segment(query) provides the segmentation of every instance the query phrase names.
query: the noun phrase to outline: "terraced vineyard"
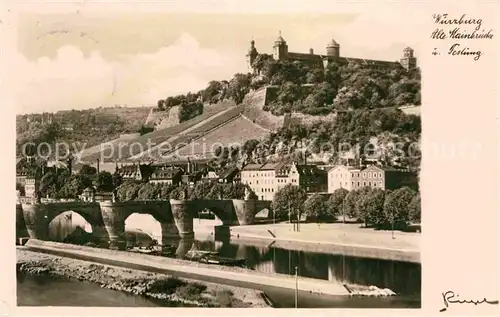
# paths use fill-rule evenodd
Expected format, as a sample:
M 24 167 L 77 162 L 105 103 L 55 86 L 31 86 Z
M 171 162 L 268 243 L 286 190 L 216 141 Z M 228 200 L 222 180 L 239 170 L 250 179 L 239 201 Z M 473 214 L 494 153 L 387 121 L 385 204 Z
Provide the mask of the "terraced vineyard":
M 242 146 L 248 139 L 260 139 L 266 136 L 269 132 L 241 116 L 229 122 L 210 132 L 202 137 L 195 140 L 191 143 L 176 151 L 176 156 L 182 158 L 193 157 L 191 158 L 212 156 L 213 152 L 217 146 L 223 146 L 237 145 Z
M 192 127 L 220 113 L 225 110 L 229 112 L 233 111 L 232 107 L 234 106 L 234 102 L 226 101 L 214 105 L 206 106 L 203 114 L 190 120 L 184 122 L 176 126 L 152 132 L 134 139 L 126 140 L 120 140 L 112 144 L 112 146 L 106 146 L 101 151 L 84 156 L 80 159 L 85 162 L 93 162 L 100 158 L 103 161 L 108 161 L 123 160 L 148 149 L 148 147 L 152 147 L 158 145 Z M 207 131 L 207 128 L 203 128 L 206 124 L 210 124 L 212 120 L 201 126 L 199 132 Z M 187 142 L 191 136 L 190 136 L 185 139 Z M 195 134 L 196 134 L 196 131 L 191 131 Z M 213 119 L 218 119 L 217 117 Z

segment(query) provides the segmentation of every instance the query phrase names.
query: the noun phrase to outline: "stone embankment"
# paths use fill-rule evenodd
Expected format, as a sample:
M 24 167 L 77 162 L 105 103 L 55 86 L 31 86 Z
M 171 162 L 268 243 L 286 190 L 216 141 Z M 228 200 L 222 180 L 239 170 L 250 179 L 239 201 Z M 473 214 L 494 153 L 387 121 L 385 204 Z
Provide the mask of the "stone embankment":
M 165 306 L 198 307 L 269 307 L 259 291 L 255 290 L 204 282 L 203 283 L 185 278 L 181 279 L 167 275 L 122 268 L 108 265 L 103 265 L 85 261 L 34 252 L 18 246 L 17 253 L 17 263 L 18 271 L 25 274 L 48 275 L 57 275 L 97 284 L 104 288 L 122 291 L 132 294 L 139 295 L 164 301 Z

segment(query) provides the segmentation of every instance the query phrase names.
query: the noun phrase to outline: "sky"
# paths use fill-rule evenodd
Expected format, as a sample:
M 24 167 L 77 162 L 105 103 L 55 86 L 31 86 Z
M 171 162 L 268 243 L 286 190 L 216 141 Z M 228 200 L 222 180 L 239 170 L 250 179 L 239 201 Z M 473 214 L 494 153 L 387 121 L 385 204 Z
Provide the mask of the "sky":
M 261 53 L 272 53 L 272 45 L 280 31 L 291 52 L 308 52 L 310 47 L 317 53 L 324 53 L 326 44 L 333 38 L 340 44 L 341 56 L 389 60 L 399 60 L 406 45 L 414 48 L 418 57 L 420 42 L 415 25 L 408 22 L 400 23 L 406 17 L 390 11 L 374 14 L 367 10 L 363 14 L 349 12 L 337 13 L 293 13 L 271 14 L 257 13 L 235 14 L 175 12 L 125 12 L 107 13 L 91 12 L 45 13 L 29 12 L 20 14 L 18 18 L 18 46 L 17 62 L 22 75 L 19 82 L 17 113 L 27 113 L 73 109 L 83 109 L 116 105 L 137 106 L 150 106 L 169 96 L 204 89 L 210 80 L 230 79 L 234 73 L 247 71 L 245 58 L 251 39 L 255 40 L 257 50 Z

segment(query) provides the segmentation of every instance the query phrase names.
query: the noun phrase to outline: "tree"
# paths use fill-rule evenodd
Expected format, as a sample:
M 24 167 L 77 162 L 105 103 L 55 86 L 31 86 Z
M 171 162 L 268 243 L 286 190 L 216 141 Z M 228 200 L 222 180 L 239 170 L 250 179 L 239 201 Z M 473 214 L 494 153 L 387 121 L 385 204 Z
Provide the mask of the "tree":
M 241 74 L 234 74 L 234 77 L 230 80 L 228 89 L 228 93 L 231 98 L 238 104 L 242 102 L 246 94 L 249 92 L 251 83 L 251 75 Z
M 56 185 L 57 177 L 55 173 L 51 171 L 43 175 L 43 176 L 40 181 L 39 189 L 40 193 L 42 196 L 51 195 L 55 194 L 56 190 Z
M 408 207 L 409 213 L 409 221 L 415 223 L 421 223 L 421 200 L 420 195 L 418 192 L 413 198 L 410 203 Z
M 16 190 L 18 190 L 20 195 L 21 196 L 25 196 L 25 187 L 19 183 L 17 181 L 16 184 Z
M 137 198 L 139 200 L 150 200 L 157 199 L 161 188 L 152 183 L 144 183 L 146 184 L 141 184 L 139 191 L 138 189 Z
M 339 216 L 342 212 L 345 199 L 349 191 L 343 188 L 337 188 L 330 197 L 327 202 L 327 210 L 329 215 L 333 217 L 335 217 Z
M 357 215 L 356 203 L 358 198 L 359 194 L 358 190 L 351 190 L 346 196 L 344 202 L 344 207 L 343 214 L 351 218 L 355 218 Z
M 165 110 L 165 100 L 158 100 L 157 105 L 160 111 L 161 109 L 161 111 Z
M 373 225 L 378 226 L 385 223 L 386 219 L 383 211 L 385 198 L 385 193 L 382 189 L 378 188 L 373 188 L 366 192 L 364 196 L 358 201 L 359 203 L 358 208 L 360 213 L 364 215 L 364 219 L 365 227 L 369 225 Z
M 86 164 L 82 166 L 79 172 L 79 174 L 87 176 L 92 176 L 96 174 L 97 172 L 96 168 L 89 166 L 91 165 Z
M 414 197 L 416 193 L 408 187 L 402 187 L 402 188 L 392 191 L 388 194 L 387 194 L 384 205 L 384 213 L 388 223 L 393 223 L 395 228 L 404 229 L 407 225 L 409 218 L 409 205 Z
M 321 195 L 316 193 L 309 197 L 308 197 L 304 204 L 304 211 L 307 216 L 314 217 L 318 223 L 319 219 L 320 220 L 324 219 L 324 217 L 327 213 L 327 207 L 324 197 Z
M 272 208 L 275 213 L 275 218 L 283 220 L 288 219 L 290 213 L 292 218 L 294 219 L 298 216 L 302 214 L 304 210 L 304 203 L 307 199 L 307 195 L 305 191 L 299 187 L 289 184 L 277 191 L 274 197 L 272 204 Z
M 371 192 L 371 187 L 363 187 L 357 191 L 357 198 L 355 202 L 355 212 L 357 220 L 360 221 L 364 222 L 366 228 L 367 224 L 368 226 L 369 218 L 368 210 L 367 206 L 369 202 L 369 196 Z
M 113 178 L 112 174 L 106 171 L 102 171 L 101 173 L 100 171 L 96 178 L 96 186 L 98 191 L 110 192 L 113 191 L 114 186 L 113 182 Z
M 181 104 L 178 114 L 179 122 L 183 122 L 193 118 L 203 113 L 203 103 L 194 101 L 194 102 L 185 103 Z
M 82 181 L 82 177 L 81 177 L 77 175 L 71 175 L 69 179 L 70 180 L 67 180 L 59 191 L 59 196 L 62 198 L 68 198 L 73 199 L 78 198 L 78 197 L 83 191 L 86 188 L 84 183 Z
M 126 201 L 135 200 L 139 191 L 141 184 L 138 183 L 134 181 L 126 181 L 117 188 L 117 194 L 119 201 Z

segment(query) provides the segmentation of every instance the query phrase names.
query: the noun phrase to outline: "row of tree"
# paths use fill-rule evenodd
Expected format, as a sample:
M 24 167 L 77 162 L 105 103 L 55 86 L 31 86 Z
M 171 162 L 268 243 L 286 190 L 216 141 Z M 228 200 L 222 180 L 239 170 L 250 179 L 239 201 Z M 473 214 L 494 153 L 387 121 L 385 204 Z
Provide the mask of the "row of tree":
M 41 197 L 48 197 L 56 199 L 66 198 L 69 199 L 76 199 L 81 195 L 85 188 L 90 187 L 96 188 L 98 191 L 109 192 L 113 191 L 113 189 L 121 184 L 120 176 L 104 171 L 97 173 L 97 169 L 88 165 L 83 165 L 79 172 L 75 174 L 71 173 L 69 169 L 63 168 L 58 169 L 39 166 L 33 168 L 27 173 L 40 179 L 37 195 Z M 20 191 L 23 196 L 25 192 L 25 188 L 20 184 L 16 183 L 16 189 Z
M 367 227 L 372 227 L 384 229 L 392 226 L 397 229 L 404 229 L 411 223 L 420 223 L 420 194 L 406 187 L 391 191 L 367 187 L 357 190 L 348 191 L 344 189 L 338 189 L 329 197 L 319 194 L 314 194 L 308 197 L 305 191 L 297 186 L 288 185 L 276 192 L 272 205 L 276 219 L 285 220 L 290 218 L 294 219 L 298 216 L 306 215 L 318 221 L 334 220 L 343 216 L 362 222 Z
M 247 191 L 249 192 L 251 198 L 258 198 L 248 186 L 240 183 L 226 183 L 204 182 L 199 182 L 192 186 L 185 184 L 149 183 L 134 181 L 126 181 L 116 188 L 117 198 L 121 201 L 163 199 L 161 200 L 176 199 L 187 199 L 191 200 L 200 199 L 244 199 Z

